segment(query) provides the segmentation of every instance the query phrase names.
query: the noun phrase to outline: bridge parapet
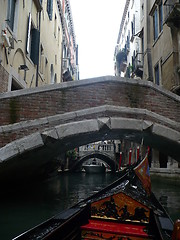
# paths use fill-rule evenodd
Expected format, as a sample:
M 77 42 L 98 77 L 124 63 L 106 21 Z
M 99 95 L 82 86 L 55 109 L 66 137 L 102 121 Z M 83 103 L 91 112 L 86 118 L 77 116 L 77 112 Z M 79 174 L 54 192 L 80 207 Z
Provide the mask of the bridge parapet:
M 115 155 L 114 149 L 114 145 L 112 144 L 95 143 L 91 144 L 89 144 L 79 147 L 79 157 L 83 157 L 85 155 L 97 152 L 101 153 L 105 153 L 111 157 L 113 158 Z
M 38 119 L 80 110 L 108 105 L 118 106 L 139 109 L 144 109 L 178 122 L 180 118 L 180 97 L 148 81 L 133 79 L 120 78 L 120 77 L 107 76 L 98 78 L 76 81 L 30 89 L 20 90 L 12 92 L 0 94 L 0 126 L 9 124 Z

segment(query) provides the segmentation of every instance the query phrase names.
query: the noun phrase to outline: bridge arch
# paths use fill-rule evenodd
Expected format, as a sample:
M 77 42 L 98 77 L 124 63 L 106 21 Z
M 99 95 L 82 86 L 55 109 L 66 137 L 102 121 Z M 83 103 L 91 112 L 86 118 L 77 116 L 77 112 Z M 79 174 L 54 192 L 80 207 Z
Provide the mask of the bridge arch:
M 2 185 L 5 179 L 6 183 L 14 181 L 17 178 L 32 178 L 36 175 L 43 173 L 43 171 L 52 161 L 52 159 L 68 150 L 84 145 L 104 139 L 110 140 L 119 139 L 126 139 L 135 142 L 141 142 L 144 138 L 144 144 L 157 149 L 178 160 L 179 162 L 180 150 L 180 133 L 173 129 L 157 123 L 153 123 L 149 121 L 140 119 L 131 119 L 116 117 L 110 118 L 99 118 L 61 124 L 46 130 L 42 133 L 38 132 L 12 142 L 1 148 L 0 149 L 0 160 L 1 164 L 0 173 L 0 178 Z
M 107 164 L 111 169 L 113 171 L 115 171 L 116 170 L 118 166 L 117 162 L 108 155 L 104 153 L 102 153 L 98 151 L 93 151 L 95 152 L 89 153 L 80 158 L 76 164 L 72 167 L 71 171 L 78 169 L 84 162 L 91 158 L 97 158 L 101 160 Z

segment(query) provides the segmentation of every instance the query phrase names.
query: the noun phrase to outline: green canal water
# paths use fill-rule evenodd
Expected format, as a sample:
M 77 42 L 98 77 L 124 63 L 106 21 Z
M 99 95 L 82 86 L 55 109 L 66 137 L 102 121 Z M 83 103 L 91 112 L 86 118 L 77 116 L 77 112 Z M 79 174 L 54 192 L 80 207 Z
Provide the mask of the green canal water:
M 117 179 L 117 175 L 105 174 L 100 175 L 96 174 L 75 173 L 73 174 L 62 174 L 40 183 L 34 184 L 26 189 L 20 191 L 16 191 L 12 194 L 9 195 L 1 194 L 0 203 L 0 240 L 9 240 L 32 227 L 63 210 L 71 206 L 81 200 L 91 195 Z M 152 189 L 155 194 L 169 213 L 173 220 L 180 218 L 180 180 L 163 178 L 161 177 L 152 177 Z

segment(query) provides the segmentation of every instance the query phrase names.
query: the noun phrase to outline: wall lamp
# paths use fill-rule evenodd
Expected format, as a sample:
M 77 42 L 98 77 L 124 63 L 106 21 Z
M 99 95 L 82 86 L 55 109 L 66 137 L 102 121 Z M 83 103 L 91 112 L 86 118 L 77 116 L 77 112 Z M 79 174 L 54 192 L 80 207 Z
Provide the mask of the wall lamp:
M 23 70 L 26 71 L 30 69 L 26 66 L 28 65 L 23 64 L 25 65 L 20 65 L 18 69 L 21 70 Z

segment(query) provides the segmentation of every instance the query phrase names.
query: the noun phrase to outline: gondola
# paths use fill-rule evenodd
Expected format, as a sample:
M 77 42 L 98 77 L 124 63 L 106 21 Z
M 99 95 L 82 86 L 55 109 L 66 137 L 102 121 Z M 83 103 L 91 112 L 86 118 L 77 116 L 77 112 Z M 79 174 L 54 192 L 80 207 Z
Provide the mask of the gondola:
M 106 169 L 105 165 L 102 163 L 96 162 L 98 161 L 94 158 L 90 164 L 85 164 L 83 165 L 83 169 L 84 169 L 86 173 L 105 173 Z
M 140 240 L 144 239 L 148 240 L 152 239 L 161 240 L 176 240 L 180 239 L 180 227 L 178 221 L 174 230 L 173 222 L 165 210 L 151 191 L 151 186 L 149 172 L 147 155 L 141 162 L 129 167 L 125 170 L 120 178 L 105 188 L 70 208 L 54 216 L 46 221 L 16 237 L 12 240 L 81 240 L 79 239 L 86 240 L 90 239 L 97 240 Z

